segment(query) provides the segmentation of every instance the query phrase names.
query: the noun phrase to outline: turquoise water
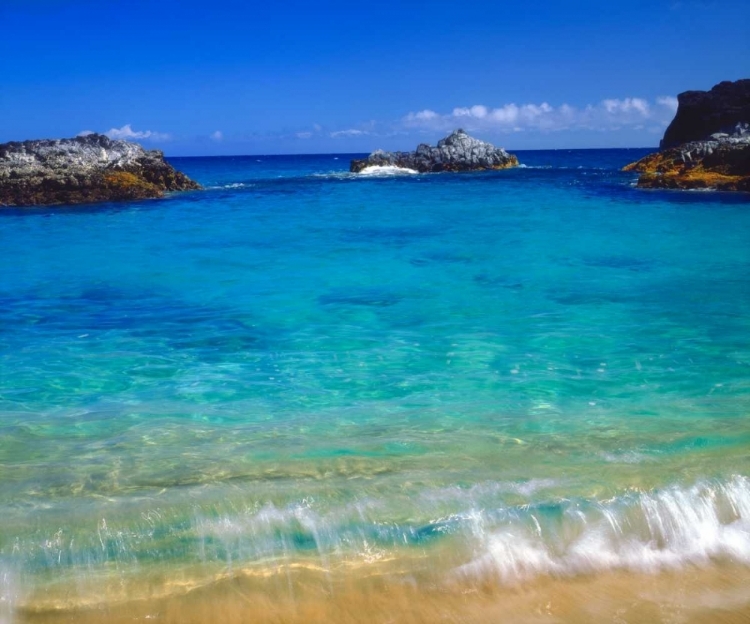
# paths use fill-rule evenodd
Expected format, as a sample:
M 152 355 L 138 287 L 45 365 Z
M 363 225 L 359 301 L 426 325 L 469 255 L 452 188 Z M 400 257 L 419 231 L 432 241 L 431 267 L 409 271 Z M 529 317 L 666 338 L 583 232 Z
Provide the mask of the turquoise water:
M 654 571 L 727 559 L 750 567 L 750 201 L 745 194 L 642 192 L 621 168 L 646 150 L 520 152 L 521 169 L 476 174 L 356 175 L 347 173 L 349 156 L 173 159 L 174 164 L 207 188 L 157 201 L 70 208 L 3 210 L 0 214 L 0 244 L 5 261 L 0 277 L 0 598 L 6 615 L 24 607 L 86 604 L 165 585 L 164 576 L 196 584 L 246 568 L 278 569 L 295 561 L 313 562 L 322 570 L 400 560 L 407 571 L 430 570 L 432 575 L 478 574 L 490 567 L 504 584 L 544 575 L 573 575 L 615 569 Z

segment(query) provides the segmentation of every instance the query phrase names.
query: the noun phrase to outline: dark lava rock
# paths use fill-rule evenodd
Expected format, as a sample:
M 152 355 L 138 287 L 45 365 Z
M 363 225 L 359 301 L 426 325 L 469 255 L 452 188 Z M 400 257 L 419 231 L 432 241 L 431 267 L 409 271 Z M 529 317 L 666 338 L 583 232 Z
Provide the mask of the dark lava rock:
M 668 127 L 660 144 L 660 149 L 665 149 L 689 142 L 707 140 L 713 133 L 724 133 L 731 134 L 738 123 L 750 122 L 750 78 L 734 82 L 725 81 L 718 84 L 708 91 L 688 91 L 678 95 L 678 109 L 675 117 Z
M 645 188 L 689 189 L 710 189 L 734 191 L 750 191 L 750 80 L 742 80 L 735 82 L 722 82 L 707 92 L 691 91 L 678 95 L 679 106 L 675 117 L 665 133 L 660 150 L 626 166 L 624 171 L 639 171 L 638 187 Z
M 496 148 L 492 145 L 469 136 L 464 130 L 458 129 L 445 138 L 440 140 L 435 148 L 421 143 L 414 152 L 385 152 L 379 149 L 365 159 L 351 161 L 350 171 L 356 173 L 372 166 L 391 166 L 420 172 L 461 171 L 473 171 L 493 169 L 503 169 L 519 165 L 517 157 L 500 148 Z
M 693 189 L 707 189 L 741 191 L 750 191 L 750 133 L 745 136 L 729 136 L 707 141 L 695 141 L 648 155 L 642 159 L 625 167 L 625 171 L 636 171 L 642 173 L 637 184 L 642 188 Z
M 22 206 L 85 203 L 162 197 L 165 191 L 198 190 L 201 186 L 168 164 L 160 150 L 147 151 L 140 145 L 120 140 L 113 140 L 103 135 L 91 134 L 70 139 L 50 140 L 38 140 L 0 144 L 0 206 Z

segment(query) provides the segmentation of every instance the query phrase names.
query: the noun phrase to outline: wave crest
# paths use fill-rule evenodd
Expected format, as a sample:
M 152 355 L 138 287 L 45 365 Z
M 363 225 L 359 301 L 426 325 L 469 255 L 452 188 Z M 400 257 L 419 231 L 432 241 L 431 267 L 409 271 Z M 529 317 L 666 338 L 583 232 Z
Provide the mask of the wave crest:
M 672 487 L 658 492 L 640 493 L 589 505 L 570 503 L 559 514 L 540 508 L 515 511 L 496 527 L 484 513 L 476 518 L 477 526 L 475 533 L 482 555 L 457 570 L 460 575 L 477 576 L 494 575 L 504 584 L 519 583 L 540 575 L 569 576 L 621 569 L 651 574 L 665 569 L 677 569 L 686 565 L 705 565 L 723 559 L 750 566 L 750 479 L 737 475 L 725 483 L 701 483 L 689 488 Z
M 370 176 L 382 176 L 405 175 L 411 175 L 418 174 L 418 171 L 411 169 L 387 165 L 381 166 L 374 165 L 366 167 L 359 172 L 359 175 Z

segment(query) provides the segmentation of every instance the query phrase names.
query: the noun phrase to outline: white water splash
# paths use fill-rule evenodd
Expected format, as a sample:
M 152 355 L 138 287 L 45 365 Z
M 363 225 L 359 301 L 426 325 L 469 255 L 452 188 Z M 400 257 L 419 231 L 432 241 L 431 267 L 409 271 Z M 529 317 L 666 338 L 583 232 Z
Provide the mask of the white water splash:
M 537 513 L 519 514 L 499 530 L 484 520 L 475 532 L 484 554 L 456 570 L 462 576 L 495 575 L 502 584 L 521 583 L 539 575 L 570 576 L 620 569 L 649 573 L 691 565 L 704 565 L 723 559 L 750 566 L 750 479 L 738 476 L 723 484 L 701 483 L 687 489 L 674 487 L 659 492 L 635 494 L 629 499 L 616 499 L 587 509 L 574 505 L 565 511 L 561 527 L 554 529 Z
M 406 175 L 411 175 L 418 174 L 418 171 L 411 169 L 393 166 L 367 166 L 359 172 L 359 175 L 370 176 L 383 176 Z
M 230 183 L 222 185 L 217 185 L 205 187 L 210 190 L 229 189 L 233 189 L 250 188 L 256 185 L 252 183 L 244 183 L 238 182 L 236 183 Z

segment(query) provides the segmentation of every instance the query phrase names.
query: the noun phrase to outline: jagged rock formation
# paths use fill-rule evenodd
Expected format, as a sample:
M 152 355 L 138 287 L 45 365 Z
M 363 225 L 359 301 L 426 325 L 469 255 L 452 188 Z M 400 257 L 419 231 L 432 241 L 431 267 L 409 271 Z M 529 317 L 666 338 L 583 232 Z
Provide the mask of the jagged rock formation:
M 414 152 L 385 152 L 379 149 L 365 159 L 351 161 L 350 171 L 357 173 L 368 167 L 377 166 L 392 166 L 421 172 L 460 171 L 471 171 L 508 168 L 519 165 L 517 157 L 500 148 L 495 148 L 492 144 L 470 137 L 463 129 L 459 129 L 439 141 L 436 147 L 421 143 Z
M 25 141 L 0 144 L 0 206 L 20 206 L 85 203 L 162 197 L 165 191 L 175 191 L 201 189 L 199 185 L 167 163 L 161 151 L 155 150 L 148 151 L 139 145 L 121 140 L 113 140 L 103 135 L 91 134 L 70 139 Z
M 655 153 L 625 167 L 625 171 L 637 171 L 642 174 L 638 181 L 638 186 L 644 188 L 694 189 L 708 188 L 722 190 L 750 191 L 750 127 L 746 124 L 738 125 L 738 131 L 732 135 L 715 136 L 711 140 L 691 142 Z
M 741 80 L 736 82 L 722 82 L 707 92 L 689 91 L 678 95 L 679 106 L 676 116 L 668 128 L 661 143 L 661 150 L 625 167 L 624 171 L 636 171 L 641 173 L 637 185 L 642 188 L 699 189 L 709 189 L 740 191 L 750 191 L 750 80 Z
M 733 82 L 725 81 L 718 84 L 708 91 L 688 91 L 678 95 L 678 109 L 675 117 L 668 127 L 660 144 L 660 149 L 666 149 L 690 142 L 705 140 L 714 133 L 732 133 L 738 123 L 750 122 L 750 78 Z

